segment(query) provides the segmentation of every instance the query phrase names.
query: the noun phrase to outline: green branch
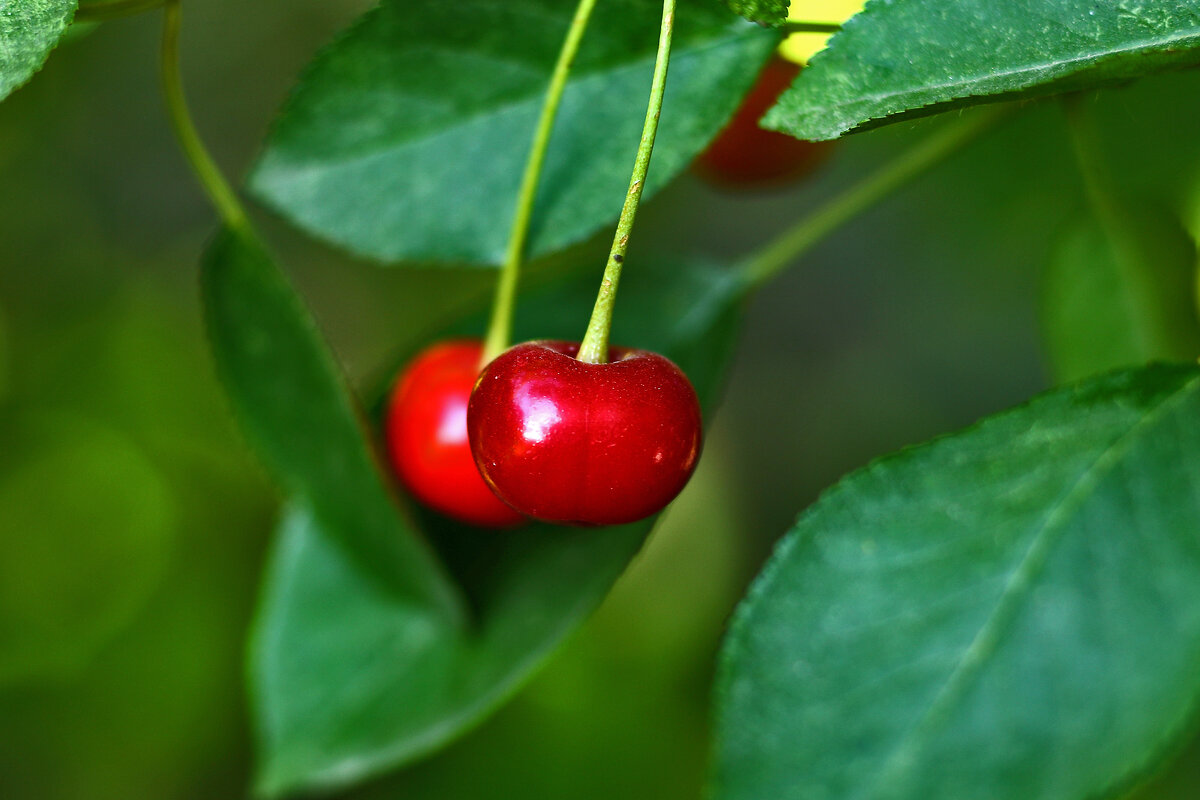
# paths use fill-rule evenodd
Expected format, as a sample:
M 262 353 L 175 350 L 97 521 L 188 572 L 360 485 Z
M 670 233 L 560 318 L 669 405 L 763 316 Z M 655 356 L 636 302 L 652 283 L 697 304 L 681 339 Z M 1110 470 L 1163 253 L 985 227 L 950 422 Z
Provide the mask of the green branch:
M 163 90 L 169 116 L 177 138 L 197 179 L 208 195 L 221 218 L 230 229 L 245 230 L 248 226 L 248 220 L 239 200 L 220 172 L 200 138 L 189 113 L 185 98 L 180 67 L 179 40 L 182 13 L 179 0 L 167 0 L 164 9 L 164 24 L 161 55 L 161 73 Z
M 1009 111 L 1007 105 L 974 113 L 955 123 L 947 125 L 879 169 L 843 191 L 745 260 L 739 269 L 748 288 L 757 288 L 788 267 L 828 235 L 890 194 L 964 146 L 989 129 Z

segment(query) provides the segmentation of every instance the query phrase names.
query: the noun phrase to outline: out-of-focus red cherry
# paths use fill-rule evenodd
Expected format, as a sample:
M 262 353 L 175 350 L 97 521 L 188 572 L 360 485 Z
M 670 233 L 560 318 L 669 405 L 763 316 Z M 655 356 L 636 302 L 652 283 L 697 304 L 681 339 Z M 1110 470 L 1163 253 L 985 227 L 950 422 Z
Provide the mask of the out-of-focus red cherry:
M 631 522 L 658 512 L 680 492 L 695 468 L 701 446 L 701 415 L 696 393 L 685 375 L 668 358 L 643 350 L 610 348 L 610 362 L 597 365 L 576 360 L 579 344 L 557 341 L 536 341 L 514 346 L 491 362 L 484 371 L 471 397 L 467 424 L 476 464 L 491 488 L 511 506 L 536 519 L 566 524 L 605 525 Z
M 467 432 L 467 411 L 470 395 L 480 371 L 483 344 L 477 340 L 453 340 L 436 344 L 421 352 L 400 374 L 390 397 L 386 420 L 386 437 L 389 460 L 399 480 L 420 503 L 456 520 L 480 527 L 509 527 L 521 522 L 525 517 L 503 503 L 488 487 L 480 475 L 471 453 Z
M 695 163 L 695 169 L 702 176 L 714 183 L 731 187 L 785 182 L 808 174 L 829 155 L 832 142 L 810 142 L 759 127 L 758 122 L 800 72 L 801 66 L 776 54 L 765 66 L 756 83 L 733 118 Z

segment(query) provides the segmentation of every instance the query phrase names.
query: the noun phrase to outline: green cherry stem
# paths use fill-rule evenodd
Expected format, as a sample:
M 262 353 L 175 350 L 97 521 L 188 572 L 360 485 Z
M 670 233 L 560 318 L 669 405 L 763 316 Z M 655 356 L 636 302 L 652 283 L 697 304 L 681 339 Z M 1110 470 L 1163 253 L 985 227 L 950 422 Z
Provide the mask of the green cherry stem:
M 778 28 L 783 34 L 802 33 L 835 33 L 841 30 L 842 25 L 837 23 L 827 23 L 798 21 L 796 22 L 786 22 Z
M 846 189 L 745 260 L 740 267 L 741 276 L 748 289 L 758 288 L 789 266 L 835 230 L 993 127 L 1010 109 L 1005 105 L 977 112 L 942 128 L 890 162 Z
M 166 0 L 106 0 L 102 2 L 83 3 L 78 6 L 74 18 L 75 22 L 101 22 L 134 15 L 150 11 L 163 6 Z
M 196 177 L 208 195 L 222 220 L 231 230 L 246 231 L 249 226 L 247 217 L 236 195 L 224 178 L 202 142 L 189 113 L 185 98 L 180 67 L 179 40 L 182 12 L 179 0 L 166 0 L 164 7 L 164 23 L 161 54 L 161 71 L 162 85 L 169 116 L 177 138 Z
M 620 216 L 598 295 L 577 359 L 586 363 L 601 364 L 607 361 L 613 307 L 630 234 L 643 190 L 656 136 L 666 82 L 675 14 L 675 0 L 664 0 L 662 22 L 649 103 L 630 183 Z
M 483 366 L 488 363 L 507 348 L 510 342 L 516 290 L 534 204 L 547 149 L 561 99 L 570 70 L 597 0 L 580 0 L 564 41 L 547 90 L 519 191 L 504 264 L 497 284 L 490 321 L 483 349 Z

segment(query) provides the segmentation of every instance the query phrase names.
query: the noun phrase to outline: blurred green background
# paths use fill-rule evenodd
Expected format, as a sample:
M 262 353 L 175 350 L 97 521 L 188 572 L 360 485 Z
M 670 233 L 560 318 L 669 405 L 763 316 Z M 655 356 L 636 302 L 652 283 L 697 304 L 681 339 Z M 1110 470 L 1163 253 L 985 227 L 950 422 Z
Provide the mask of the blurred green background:
M 0 735 L 0 798 L 234 798 L 245 794 L 252 758 L 240 659 L 277 498 L 230 422 L 205 352 L 195 286 L 197 257 L 215 222 L 169 135 L 157 85 L 158 16 L 107 23 L 61 47 L 33 82 L 0 105 Z M 353 793 L 360 798 L 697 798 L 702 784 L 708 729 L 708 689 L 724 621 L 775 540 L 821 489 L 876 455 L 956 428 L 1024 399 L 1048 383 L 1038 343 L 1038 276 L 1055 236 L 1083 210 L 1082 192 L 1057 104 L 1040 103 L 833 236 L 753 301 L 723 406 L 715 418 L 699 473 L 603 608 L 514 702 L 441 756 Z M 368 5 L 360 0 L 212 0 L 186 8 L 184 69 L 195 117 L 218 160 L 232 176 L 244 173 L 294 76 L 316 48 Z M 259 213 L 265 233 L 302 289 L 352 376 L 366 383 L 391 354 L 491 288 L 485 272 L 386 269 L 344 258 Z M 684 175 L 643 210 L 629 264 L 674 250 L 734 259 L 925 133 L 937 120 L 850 137 L 819 173 L 796 188 L 728 195 Z M 1135 197 L 1179 206 L 1198 173 L 1200 72 L 1163 75 L 1094 99 L 1118 182 Z M 1200 790 L 1199 753 L 1188 753 L 1146 796 L 1194 798 Z M 600 271 L 604 235 L 572 259 Z

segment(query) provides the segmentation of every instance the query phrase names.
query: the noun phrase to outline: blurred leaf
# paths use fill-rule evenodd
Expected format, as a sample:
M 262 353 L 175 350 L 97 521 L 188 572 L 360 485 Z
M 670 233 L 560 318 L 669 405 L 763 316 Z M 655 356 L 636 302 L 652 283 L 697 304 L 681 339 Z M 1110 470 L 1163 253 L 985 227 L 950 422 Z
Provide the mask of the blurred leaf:
M 911 0 L 907 2 L 874 2 L 846 23 L 763 121 L 767 126 L 804 139 L 832 139 L 850 130 L 985 102 L 1089 88 L 1141 76 L 1148 73 L 1200 63 L 1200 7 L 1192 0 L 1098 3 L 1093 0 L 1004 0 Z
M 39 69 L 69 24 L 77 5 L 77 0 L 0 0 L 0 101 L 24 83 Z
M 283 522 L 252 640 L 250 673 L 260 736 L 259 788 L 268 794 L 345 784 L 419 758 L 454 738 L 509 696 L 599 603 L 651 530 L 652 520 L 615 528 L 562 528 L 539 524 L 507 532 L 468 530 L 427 514 L 424 525 L 472 603 L 476 623 L 469 632 L 434 623 L 372 587 L 359 571 L 333 548 L 307 510 L 297 506 Z M 663 351 L 691 375 L 702 400 L 709 408 L 733 346 L 743 284 L 721 271 L 684 263 L 633 269 L 623 287 L 616 341 Z M 522 296 L 518 339 L 533 335 L 579 337 L 594 297 L 596 275 L 590 274 Z M 478 321 L 467 325 L 477 335 L 483 329 Z
M 323 530 L 401 603 L 412 603 L 442 616 L 457 617 L 459 600 L 426 545 L 400 517 L 385 486 L 360 413 L 333 358 L 304 305 L 262 247 L 249 234 L 223 230 L 205 254 L 201 278 L 209 335 L 217 368 L 241 424 L 272 473 L 295 501 L 306 503 L 323 523 Z
M 963 800 L 1073 800 L 1104 796 L 1147 770 L 1185 730 L 1200 694 L 1200 538 L 1200 370 L 1192 366 L 1158 366 L 1111 375 L 1042 396 L 957 434 L 887 457 L 842 481 L 798 520 L 740 607 L 726 641 L 719 685 L 715 798 L 959 798 Z
M 403 259 L 498 264 L 504 256 L 517 190 L 549 79 L 575 4 L 556 0 L 498 3 L 493 0 L 386 0 L 326 49 L 307 71 L 279 119 L 250 184 L 258 196 L 310 232 L 353 251 L 382 260 Z M 532 255 L 547 253 L 583 239 L 617 216 L 641 131 L 657 42 L 662 5 L 648 0 L 623 0 L 599 4 L 571 73 L 547 156 L 529 238 Z M 729 118 L 777 40 L 776 35 L 736 19 L 711 0 L 683 0 L 679 13 L 666 98 L 647 190 L 652 193 L 683 169 Z
M 113 429 L 71 413 L 15 411 L 0 426 L 0 683 L 37 677 L 62 678 L 85 666 L 96 650 L 120 631 L 140 608 L 162 578 L 175 526 L 175 501 L 163 477 L 132 442 Z
M 751 21 L 777 26 L 782 24 L 788 19 L 790 0 L 726 0 L 726 4 L 736 13 Z
M 265 537 L 275 512 L 261 475 L 252 470 L 243 447 L 228 435 L 215 434 L 202 449 L 147 451 L 169 485 L 176 510 L 167 571 L 157 581 L 158 587 L 132 619 L 87 662 L 86 667 L 62 681 L 18 684 L 0 693 L 0 772 L 5 800 L 45 800 L 147 798 L 158 800 L 242 797 L 249 768 L 249 739 L 245 721 L 243 672 L 244 636 Z M 111 570 L 85 570 L 91 553 L 80 547 L 70 559 L 96 595 L 115 596 L 127 591 Z M 126 551 L 84 527 L 79 534 L 117 559 Z M 190 359 L 196 374 L 208 374 L 205 363 Z
M 1104 226 L 1093 217 L 1068 229 L 1055 249 L 1043 278 L 1043 327 L 1054 373 L 1060 382 L 1068 382 L 1117 367 L 1138 365 L 1154 359 L 1193 360 L 1200 351 L 1200 332 L 1191 291 L 1196 254 L 1194 246 L 1174 215 L 1126 209 L 1119 229 Z

